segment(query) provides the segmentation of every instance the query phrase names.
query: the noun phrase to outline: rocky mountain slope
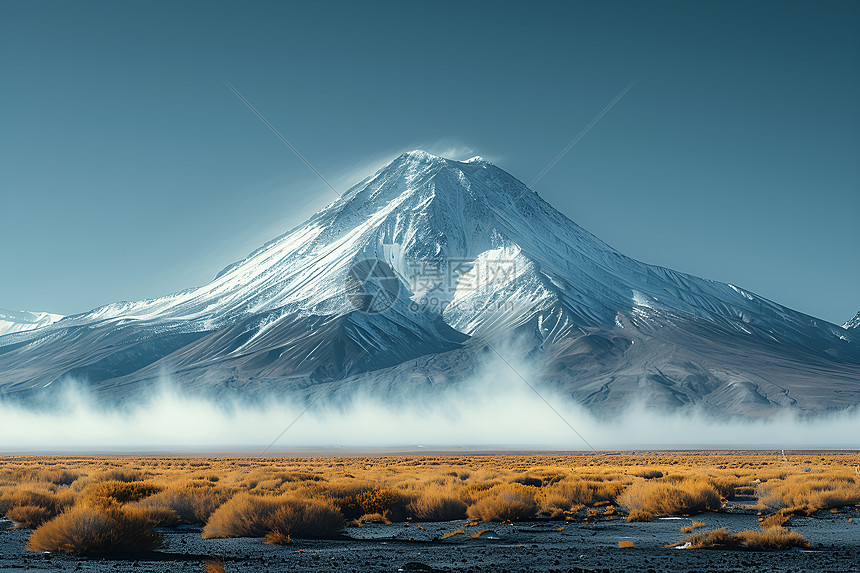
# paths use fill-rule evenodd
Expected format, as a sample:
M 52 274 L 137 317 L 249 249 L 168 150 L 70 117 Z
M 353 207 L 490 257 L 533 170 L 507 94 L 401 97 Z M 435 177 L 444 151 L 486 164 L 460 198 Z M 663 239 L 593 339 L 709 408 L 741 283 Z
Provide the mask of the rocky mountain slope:
M 615 411 L 634 403 L 671 407 L 698 405 L 712 412 L 760 416 L 788 408 L 811 413 L 852 407 L 860 401 L 860 334 L 792 310 L 733 285 L 711 281 L 629 259 L 566 218 L 514 177 L 480 158 L 459 162 L 416 151 L 401 156 L 304 223 L 220 272 L 209 284 L 157 299 L 110 304 L 38 329 L 0 336 L 0 392 L 28 395 L 70 377 L 84 382 L 103 396 L 125 400 L 164 374 L 186 387 L 214 393 L 276 390 L 310 397 L 319 385 L 334 380 L 351 381 L 341 386 L 391 397 L 465 382 L 482 366 L 487 347 L 516 340 L 516 353 L 535 363 L 537 383 L 598 410 Z

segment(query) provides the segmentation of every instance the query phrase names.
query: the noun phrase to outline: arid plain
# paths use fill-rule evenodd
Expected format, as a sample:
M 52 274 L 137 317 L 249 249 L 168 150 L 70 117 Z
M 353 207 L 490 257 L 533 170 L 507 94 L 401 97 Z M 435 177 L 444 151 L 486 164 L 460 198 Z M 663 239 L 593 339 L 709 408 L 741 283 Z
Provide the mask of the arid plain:
M 226 571 L 330 569 L 429 571 L 482 570 L 488 562 L 500 570 L 587 571 L 650 564 L 645 569 L 696 570 L 718 555 L 724 568 L 744 568 L 763 559 L 771 569 L 811 570 L 824 563 L 843 570 L 858 556 L 860 505 L 860 454 L 855 451 L 691 451 L 687 452 L 512 453 L 385 455 L 243 457 L 9 456 L 0 459 L 0 569 L 15 563 L 33 568 L 95 570 L 109 561 L 113 570 L 195 570 Z

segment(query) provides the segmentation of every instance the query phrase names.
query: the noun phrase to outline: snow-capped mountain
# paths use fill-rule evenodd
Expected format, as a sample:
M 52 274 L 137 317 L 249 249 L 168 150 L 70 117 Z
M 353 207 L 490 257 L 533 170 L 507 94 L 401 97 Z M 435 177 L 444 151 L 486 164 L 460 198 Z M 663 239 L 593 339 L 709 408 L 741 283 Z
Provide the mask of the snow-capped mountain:
M 860 310 L 853 318 L 847 321 L 842 327 L 846 329 L 856 328 L 860 328 Z
M 593 406 L 618 405 L 644 394 L 661 404 L 707 403 L 715 409 L 747 414 L 781 405 L 810 410 L 841 407 L 860 402 L 860 337 L 840 327 L 791 310 L 737 287 L 641 263 L 622 255 L 562 215 L 510 174 L 479 158 L 459 162 L 416 151 L 402 155 L 299 226 L 221 271 L 209 284 L 153 300 L 110 304 L 36 331 L 0 336 L 0 346 L 15 346 L 0 355 L 0 388 L 5 391 L 33 391 L 69 374 L 109 393 L 150 381 L 165 371 L 192 388 L 302 389 L 333 378 L 360 377 L 368 387 L 428 373 L 428 355 L 439 372 L 456 362 L 459 374 L 448 372 L 448 380 L 463 375 L 481 341 L 515 337 L 528 343 L 531 356 L 543 364 L 546 382 Z M 372 261 L 370 282 L 355 276 L 363 261 Z M 386 303 L 377 309 L 361 307 L 366 295 Z M 34 355 L 51 357 L 34 367 Z M 810 386 L 814 376 L 823 387 Z
M 13 311 L 0 308 L 0 335 L 33 330 L 47 326 L 56 322 L 63 318 L 62 315 L 43 312 Z

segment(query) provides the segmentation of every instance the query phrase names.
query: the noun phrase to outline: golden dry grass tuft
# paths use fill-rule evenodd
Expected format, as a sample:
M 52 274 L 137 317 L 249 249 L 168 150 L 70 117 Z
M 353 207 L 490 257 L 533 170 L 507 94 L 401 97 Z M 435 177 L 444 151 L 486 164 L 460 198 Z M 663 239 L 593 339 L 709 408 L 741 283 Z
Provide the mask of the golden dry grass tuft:
M 643 470 L 637 471 L 630 474 L 632 475 L 646 479 L 651 479 L 662 478 L 664 475 L 662 471 L 654 469 L 647 469 Z
M 279 531 L 271 531 L 266 534 L 264 543 L 270 545 L 287 545 L 292 543 L 290 535 L 283 533 Z
M 128 468 L 119 467 L 105 470 L 97 474 L 93 477 L 93 481 L 116 481 L 129 483 L 139 481 L 143 481 L 144 477 L 141 471 Z
M 6 513 L 6 517 L 15 523 L 16 528 L 33 529 L 55 516 L 49 510 L 41 506 L 29 505 L 19 505 L 12 508 Z
M 4 515 L 21 527 L 28 528 L 33 528 L 54 517 L 75 503 L 75 494 L 64 487 L 57 491 L 35 484 L 32 488 L 26 487 L 11 489 L 0 493 L 0 515 Z
M 614 501 L 624 488 L 622 482 L 593 477 L 587 478 L 566 478 L 544 488 L 541 493 L 540 504 L 541 511 L 552 514 L 556 510 L 563 512 L 569 511 L 575 506 L 589 506 L 604 502 Z
M 385 515 L 378 513 L 374 513 L 372 514 L 366 514 L 360 517 L 357 521 L 361 524 L 367 523 L 376 524 L 381 524 L 388 525 L 392 523 L 390 519 Z
M 537 511 L 538 505 L 535 499 L 537 493 L 536 488 L 517 484 L 505 484 L 495 486 L 467 509 L 467 516 L 471 519 L 483 521 L 513 521 L 529 519 L 533 517 Z
M 404 521 L 407 516 L 407 507 L 413 499 L 401 491 L 393 488 L 383 487 L 367 482 L 355 481 L 351 482 L 330 483 L 323 486 L 315 485 L 310 491 L 317 493 L 319 497 L 330 499 L 346 519 L 357 519 L 363 515 L 378 513 L 386 515 L 393 521 Z
M 183 485 L 176 487 L 170 487 L 137 502 L 136 506 L 165 511 L 164 515 L 166 519 L 159 525 L 170 526 L 182 524 L 205 524 L 213 512 L 231 497 L 232 492 L 223 488 L 199 485 Z M 172 513 L 174 519 L 169 519 Z
M 412 501 L 407 507 L 407 511 L 412 518 L 419 521 L 425 521 L 436 522 L 457 520 L 466 518 L 467 504 L 454 495 L 436 491 L 424 494 Z
M 45 551 L 70 553 L 82 555 L 93 555 L 146 552 L 156 549 L 162 542 L 162 536 L 155 531 L 154 525 L 146 516 L 134 511 L 127 510 L 117 505 L 92 506 L 81 504 L 68 510 L 37 528 L 30 537 L 27 547 L 33 551 Z
M 50 489 L 37 486 L 30 487 L 22 486 L 23 487 L 12 489 L 8 489 L 0 494 L 0 511 L 7 512 L 9 508 L 21 505 L 36 505 L 53 509 L 60 509 L 64 506 L 70 505 L 74 500 L 74 495 L 70 492 L 63 492 L 62 494 Z
M 85 499 L 90 503 L 98 505 L 117 503 L 122 504 L 130 502 L 138 501 L 162 491 L 162 487 L 151 483 L 141 482 L 130 482 L 114 480 L 93 483 L 84 490 Z
M 636 482 L 629 486 L 618 499 L 618 504 L 628 508 L 629 512 L 640 511 L 659 516 L 663 515 L 676 516 L 689 515 L 719 509 L 721 500 L 720 495 L 711 482 L 707 480 L 694 478 L 673 483 L 657 480 L 642 481 Z
M 699 549 L 725 549 L 767 551 L 774 551 L 787 550 L 795 547 L 804 548 L 809 548 L 810 544 L 801 534 L 781 527 L 773 527 L 763 532 L 749 531 L 741 531 L 736 534 L 725 528 L 693 534 L 675 545 L 684 545 L 690 542 L 690 548 Z
M 70 485 L 82 475 L 81 472 L 65 468 L 37 467 L 24 467 L 20 468 L 9 468 L 4 471 L 0 469 L 0 482 L 8 480 L 19 483 L 24 482 L 30 482 L 38 484 L 64 486 Z
M 760 528 L 764 530 L 775 527 L 783 527 L 789 523 L 792 512 L 786 509 L 782 509 L 764 518 L 760 523 Z
M 645 511 L 637 509 L 631 509 L 626 519 L 627 522 L 649 522 L 653 521 L 654 517 L 652 513 Z
M 333 537 L 344 525 L 343 517 L 332 503 L 320 500 L 299 498 L 286 495 L 276 496 L 264 496 L 242 493 L 235 496 L 220 507 L 212 514 L 203 530 L 203 538 L 262 537 L 272 532 L 276 532 L 294 537 L 321 538 Z
M 840 508 L 860 503 L 860 480 L 853 476 L 835 476 L 823 473 L 804 473 L 787 476 L 783 479 L 776 479 L 767 481 L 759 486 L 760 503 L 763 507 L 797 509 L 803 509 L 808 515 L 820 510 Z

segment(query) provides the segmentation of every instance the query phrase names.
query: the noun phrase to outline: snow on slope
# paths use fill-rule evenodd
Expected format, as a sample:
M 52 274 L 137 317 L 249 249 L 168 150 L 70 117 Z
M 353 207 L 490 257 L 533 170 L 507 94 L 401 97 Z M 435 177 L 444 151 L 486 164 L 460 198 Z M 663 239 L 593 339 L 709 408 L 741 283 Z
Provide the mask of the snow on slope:
M 0 308 L 0 336 L 7 334 L 29 331 L 45 327 L 58 321 L 64 317 L 61 315 L 43 312 L 11 311 Z
M 579 326 L 614 326 L 619 314 L 662 317 L 675 314 L 703 319 L 742 333 L 770 340 L 786 339 L 806 344 L 813 339 L 835 340 L 845 330 L 790 310 L 733 285 L 707 280 L 638 262 L 621 254 L 562 215 L 511 175 L 478 157 L 460 163 L 416 150 L 402 155 L 299 226 L 223 270 L 209 284 L 153 300 L 112 304 L 64 320 L 64 326 L 105 321 L 148 321 L 170 331 L 199 332 L 230 324 L 242 317 L 282 309 L 284 315 L 341 315 L 354 311 L 344 291 L 349 267 L 360 258 L 384 259 L 401 277 L 414 303 L 429 299 L 416 268 L 457 263 L 464 273 L 455 277 L 438 308 L 447 323 L 468 335 L 502 333 L 528 324 L 536 326 L 545 338 L 558 339 Z M 484 280 L 475 285 L 473 274 L 495 257 L 512 266 L 517 279 L 498 282 Z
M 842 327 L 846 329 L 856 328 L 860 328 L 860 310 L 853 318 L 846 322 Z
M 0 338 L 0 347 L 17 345 L 0 354 L 0 392 L 25 392 L 47 386 L 67 375 L 123 397 L 167 371 L 187 386 L 216 391 L 259 389 L 308 392 L 324 380 L 354 377 L 356 389 L 375 384 L 384 393 L 394 385 L 410 390 L 422 375 L 431 386 L 466 375 L 481 349 L 480 337 L 523 337 L 552 365 L 547 381 L 587 404 L 623 404 L 647 398 L 667 406 L 707 402 L 720 411 L 756 415 L 767 406 L 833 409 L 860 403 L 860 333 L 788 309 L 733 285 L 707 280 L 629 259 L 575 224 L 506 172 L 479 158 L 458 162 L 415 151 L 400 156 L 297 227 L 221 271 L 210 283 L 156 299 L 110 304 L 36 330 L 13 333 Z M 349 269 L 362 258 L 386 262 L 401 280 L 400 294 L 389 309 L 378 315 L 359 313 L 349 292 Z

